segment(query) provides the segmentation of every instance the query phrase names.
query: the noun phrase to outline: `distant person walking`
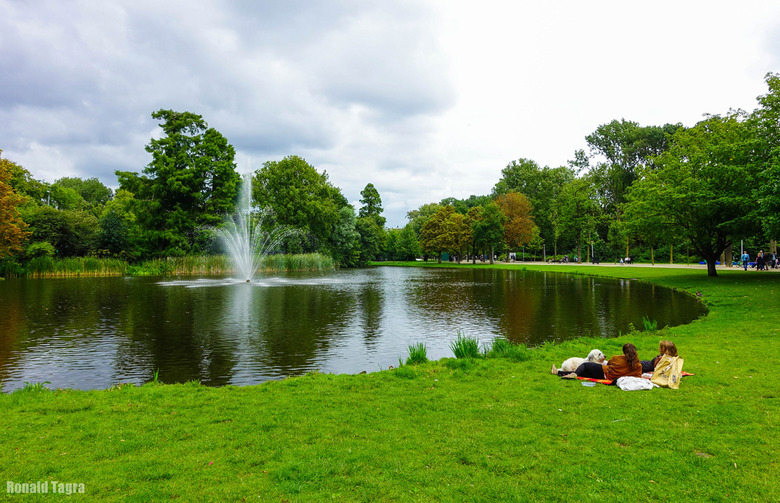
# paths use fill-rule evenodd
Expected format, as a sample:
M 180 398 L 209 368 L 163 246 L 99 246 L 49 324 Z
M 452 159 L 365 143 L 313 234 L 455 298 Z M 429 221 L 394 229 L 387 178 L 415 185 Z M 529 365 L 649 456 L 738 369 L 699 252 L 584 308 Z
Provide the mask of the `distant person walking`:
M 759 270 L 764 270 L 764 254 L 762 249 L 757 255 L 756 260 L 756 269 Z
M 743 251 L 743 253 L 741 256 L 742 265 L 743 265 L 745 271 L 747 270 L 749 261 L 750 259 L 748 254 L 747 251 Z

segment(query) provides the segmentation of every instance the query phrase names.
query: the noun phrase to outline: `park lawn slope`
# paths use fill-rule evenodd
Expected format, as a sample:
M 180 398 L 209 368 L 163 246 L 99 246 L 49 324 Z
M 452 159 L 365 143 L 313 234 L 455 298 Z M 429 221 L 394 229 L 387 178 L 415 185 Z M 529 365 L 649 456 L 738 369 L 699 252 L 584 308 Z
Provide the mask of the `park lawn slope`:
M 123 386 L 101 391 L 42 391 L 33 387 L 0 396 L 0 482 L 23 482 L 54 481 L 84 484 L 85 493 L 68 496 L 69 501 L 404 501 L 587 501 L 608 498 L 642 501 L 771 501 L 780 492 L 777 427 L 780 417 L 780 371 L 775 359 L 780 355 L 779 274 L 721 270 L 719 278 L 710 278 L 701 270 L 623 267 L 545 266 L 544 270 L 642 279 L 699 295 L 710 311 L 707 316 L 688 325 L 647 333 L 632 332 L 617 339 L 586 338 L 529 349 L 524 362 L 499 358 L 470 360 L 449 359 L 362 375 L 311 374 L 256 386 L 209 388 L 196 384 Z M 550 365 L 599 347 L 608 355 L 619 354 L 622 343 L 634 342 L 642 358 L 652 358 L 661 339 L 674 339 L 685 361 L 685 370 L 697 375 L 685 378 L 680 389 L 627 392 L 601 385 L 592 388 L 549 375 Z M 52 501 L 52 494 L 24 496 L 24 501 Z

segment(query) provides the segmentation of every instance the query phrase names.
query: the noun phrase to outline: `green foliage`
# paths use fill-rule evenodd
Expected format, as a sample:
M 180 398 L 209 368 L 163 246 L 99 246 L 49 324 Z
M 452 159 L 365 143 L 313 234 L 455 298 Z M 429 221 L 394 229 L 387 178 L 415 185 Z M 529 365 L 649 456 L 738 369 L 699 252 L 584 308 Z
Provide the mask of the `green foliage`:
M 58 257 L 83 256 L 93 249 L 98 230 L 98 222 L 96 217 L 91 213 L 81 210 L 58 210 L 49 206 L 34 207 L 25 217 L 29 225 L 32 242 L 48 242 L 53 246 Z
M 55 181 L 51 188 L 57 187 L 69 189 L 75 192 L 87 207 L 92 208 L 101 208 L 107 204 L 113 197 L 113 191 L 96 178 L 90 178 L 85 180 L 75 177 L 64 177 Z
M 648 317 L 644 316 L 643 315 L 643 319 L 642 319 L 645 332 L 646 331 L 653 332 L 658 330 L 658 324 L 657 320 L 653 320 L 651 321 Z
M 480 356 L 479 340 L 476 338 L 469 337 L 460 331 L 458 331 L 456 340 L 450 343 L 450 348 L 453 352 L 456 358 L 476 358 Z
M 360 260 L 360 240 L 361 236 L 356 227 L 357 221 L 354 210 L 350 205 L 341 208 L 338 213 L 338 219 L 334 227 L 333 234 L 331 240 L 331 253 L 334 261 L 341 267 L 358 267 Z
M 411 224 L 407 224 L 403 229 L 389 229 L 387 232 L 386 251 L 386 255 L 389 260 L 409 261 L 414 260 L 422 253 L 417 239 L 412 228 Z
M 739 113 L 724 117 L 711 116 L 689 129 L 680 129 L 672 138 L 671 147 L 656 159 L 657 169 L 643 171 L 643 178 L 632 187 L 626 207 L 626 218 L 637 227 L 652 225 L 661 231 L 688 239 L 696 252 L 708 262 L 708 275 L 716 277 L 715 263 L 734 237 L 750 235 L 757 231 L 759 223 L 753 198 L 755 180 L 752 151 L 753 144 L 747 128 Z
M 40 241 L 38 242 L 34 242 L 29 245 L 25 248 L 25 253 L 26 257 L 30 258 L 49 257 L 54 257 L 55 253 L 54 246 L 49 243 L 45 241 Z
M 494 251 L 502 248 L 503 244 L 504 223 L 506 218 L 498 206 L 495 202 L 490 202 L 484 206 L 478 217 L 475 217 L 472 223 L 473 237 L 475 244 L 475 249 L 480 249 L 485 251 L 489 255 L 491 265 L 493 262 Z
M 289 238 L 285 244 L 285 251 L 289 253 L 307 253 L 326 250 L 333 247 L 332 239 L 336 225 L 345 217 L 339 211 L 349 204 L 341 191 L 330 183 L 326 172 L 320 173 L 302 158 L 294 155 L 286 157 L 280 161 L 271 161 L 264 163 L 263 167 L 255 172 L 253 183 L 253 199 L 256 205 L 262 208 L 269 208 L 274 214 L 279 224 L 300 230 L 302 238 Z
M 151 140 L 146 149 L 152 156 L 152 160 L 144 170 L 144 175 L 130 172 L 116 172 L 121 188 L 135 195 L 135 213 L 151 252 L 159 256 L 179 256 L 204 250 L 204 245 L 199 240 L 199 229 L 221 223 L 223 215 L 232 213 L 238 191 L 239 176 L 235 169 L 233 148 L 219 132 L 208 126 L 201 116 L 186 112 L 181 113 L 170 110 L 159 110 L 151 115 L 161 121 L 160 125 L 165 135 L 161 138 Z
M 427 353 L 427 349 L 424 343 L 420 343 L 408 345 L 408 356 L 405 363 L 406 365 L 413 364 L 419 364 L 428 362 Z
M 532 208 L 531 214 L 541 236 L 542 242 L 547 244 L 548 249 L 555 244 L 566 224 L 560 215 L 559 198 L 565 186 L 575 178 L 574 170 L 567 167 L 541 167 L 534 161 L 527 159 L 519 159 L 507 165 L 502 171 L 502 177 L 495 185 L 492 192 L 493 197 L 514 192 L 518 192 L 526 196 L 530 201 Z
M 379 193 L 372 183 L 368 183 L 361 193 L 361 197 L 360 202 L 362 206 L 359 211 L 358 218 L 369 217 L 374 219 L 380 228 L 384 228 L 386 219 L 380 215 L 383 211 L 381 198 Z
M 753 154 L 759 162 L 758 177 L 758 183 L 756 189 L 756 199 L 759 205 L 760 217 L 766 239 L 780 239 L 780 181 L 780 127 L 780 73 L 768 73 L 765 78 L 768 89 L 767 94 L 758 97 L 759 107 L 751 116 L 749 124 L 757 140 Z
M 367 265 L 370 261 L 377 259 L 386 246 L 386 234 L 383 228 L 379 226 L 376 220 L 371 217 L 359 217 L 356 222 L 356 229 L 359 235 L 359 243 L 360 247 L 359 264 L 361 266 Z

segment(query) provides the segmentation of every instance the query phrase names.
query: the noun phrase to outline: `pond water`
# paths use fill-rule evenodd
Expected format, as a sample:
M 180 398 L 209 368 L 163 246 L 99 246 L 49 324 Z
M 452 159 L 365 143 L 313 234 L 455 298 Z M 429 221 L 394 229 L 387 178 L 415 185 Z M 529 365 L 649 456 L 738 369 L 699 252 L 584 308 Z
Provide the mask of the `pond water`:
M 30 383 L 49 381 L 51 388 L 102 389 L 118 383 L 146 383 L 159 370 L 159 380 L 170 383 L 197 380 L 208 386 L 252 384 L 313 371 L 340 373 L 371 372 L 397 365 L 400 357 L 406 358 L 409 344 L 425 343 L 430 360 L 453 355 L 448 346 L 460 331 L 485 343 L 499 336 L 530 345 L 584 335 L 612 337 L 628 330 L 630 323 L 641 329 L 643 315 L 663 326 L 687 323 L 705 313 L 702 305 L 690 296 L 640 282 L 517 270 L 380 268 L 256 277 L 252 283 L 214 278 L 139 278 L 8 279 L 0 282 L 0 387 L 7 392 Z

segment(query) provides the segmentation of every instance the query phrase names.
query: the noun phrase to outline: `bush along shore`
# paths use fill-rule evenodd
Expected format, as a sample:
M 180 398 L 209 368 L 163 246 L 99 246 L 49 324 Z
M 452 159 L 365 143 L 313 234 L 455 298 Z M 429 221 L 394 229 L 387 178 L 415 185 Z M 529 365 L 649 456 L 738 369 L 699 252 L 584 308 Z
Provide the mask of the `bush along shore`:
M 144 276 L 191 275 L 226 275 L 234 272 L 230 258 L 224 255 L 200 255 L 148 260 L 137 264 L 130 264 L 122 259 L 89 257 L 73 258 L 62 258 L 42 257 L 34 258 L 23 265 L 17 264 L 8 264 L 0 273 L 12 277 L 26 277 L 45 278 L 50 277 Z M 315 254 L 278 254 L 265 256 L 258 272 L 313 271 L 336 269 L 336 264 L 329 256 Z
M 358 375 L 310 374 L 255 386 L 208 388 L 197 383 L 175 384 L 120 385 L 101 391 L 47 390 L 43 382 L 0 396 L 0 471 L 13 489 L 57 482 L 81 489 L 68 496 L 69 501 L 346 501 L 590 501 L 615 497 L 635 501 L 771 501 L 780 491 L 780 435 L 780 374 L 771 356 L 780 354 L 780 276 L 725 269 L 716 279 L 685 269 L 546 266 L 542 270 L 638 279 L 688 292 L 707 304 L 709 314 L 685 326 L 631 332 L 615 339 L 585 338 L 531 348 L 508 346 L 504 341 L 474 355 L 469 341 L 453 333 L 453 346 L 464 356 L 425 363 L 424 346 L 413 346 L 396 369 Z M 550 365 L 599 347 L 608 356 L 619 354 L 622 343 L 633 342 L 643 359 L 654 357 L 660 340 L 673 339 L 693 376 L 685 377 L 679 390 L 623 391 L 613 386 L 584 387 L 578 380 L 562 380 L 549 374 Z M 27 494 L 24 501 L 50 501 L 50 494 Z

